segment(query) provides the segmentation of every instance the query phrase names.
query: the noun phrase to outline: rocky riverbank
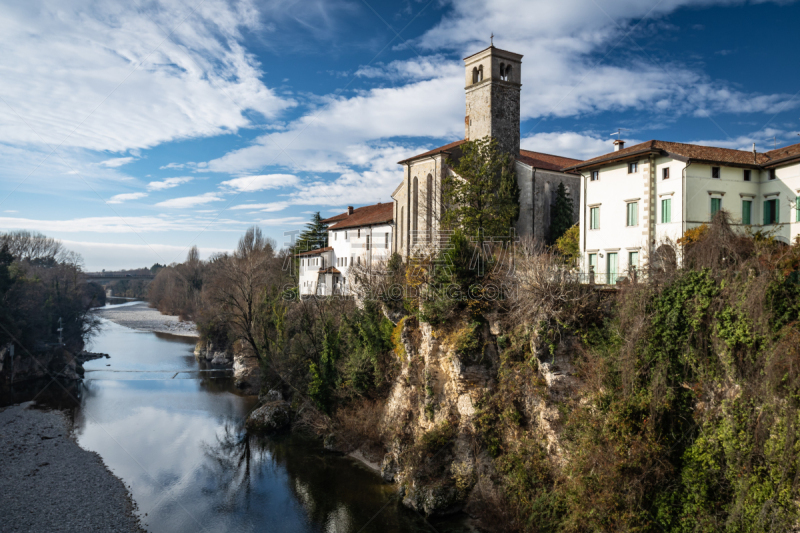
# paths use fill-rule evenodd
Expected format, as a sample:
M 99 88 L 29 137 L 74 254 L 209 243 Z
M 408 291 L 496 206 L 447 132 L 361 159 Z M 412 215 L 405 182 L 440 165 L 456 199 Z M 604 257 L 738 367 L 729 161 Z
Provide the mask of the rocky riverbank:
M 137 330 L 193 337 L 199 337 L 196 325 L 189 321 L 181 321 L 178 316 L 163 315 L 156 309 L 150 308 L 147 302 L 137 302 L 133 304 L 95 308 L 94 312 L 99 316 L 126 327 Z
M 69 425 L 65 415 L 57 411 L 34 410 L 30 403 L 0 409 L 0 447 L 4 455 L 2 474 L 0 478 L 0 532 L 104 531 L 125 532 L 143 532 L 134 513 L 134 505 L 124 484 L 106 469 L 99 455 L 82 449 L 69 438 Z

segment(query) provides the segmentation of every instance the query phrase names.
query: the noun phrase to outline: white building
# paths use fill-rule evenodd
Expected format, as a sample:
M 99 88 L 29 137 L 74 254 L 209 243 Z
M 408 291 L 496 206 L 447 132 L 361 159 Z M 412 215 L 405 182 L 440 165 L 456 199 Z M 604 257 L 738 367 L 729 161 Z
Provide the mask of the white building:
M 364 265 L 375 265 L 385 262 L 392 256 L 393 226 L 393 203 L 381 203 L 354 209 L 351 205 L 346 212 L 322 221 L 328 226 L 328 247 L 297 254 L 300 259 L 299 272 L 299 288 L 301 296 L 328 296 L 338 294 L 349 295 L 348 272 L 353 266 Z
M 647 258 L 672 254 L 679 260 L 678 251 L 668 249 L 667 241 L 677 241 L 687 230 L 708 222 L 720 208 L 728 211 L 736 225 L 768 229 L 781 241 L 791 243 L 800 232 L 800 144 L 765 152 L 736 150 L 654 140 L 625 148 L 623 141 L 615 141 L 616 151 L 580 163 L 569 168 L 581 172 L 580 243 L 582 269 L 588 273 L 592 266 L 599 283 L 615 283 L 618 277 L 647 264 Z

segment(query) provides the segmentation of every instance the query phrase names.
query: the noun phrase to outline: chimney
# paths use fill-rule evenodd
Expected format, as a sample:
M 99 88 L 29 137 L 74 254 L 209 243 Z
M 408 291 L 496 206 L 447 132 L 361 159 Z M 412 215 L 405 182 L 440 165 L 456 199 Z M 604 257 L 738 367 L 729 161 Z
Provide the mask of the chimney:
M 614 152 L 619 151 L 624 148 L 625 141 L 624 141 L 620 139 L 615 139 L 613 145 L 614 143 Z
M 353 206 L 348 206 L 347 212 L 348 214 L 348 216 L 353 214 Z
M 757 156 L 756 145 L 754 141 L 753 146 L 753 151 L 754 159 L 754 163 L 757 163 Z

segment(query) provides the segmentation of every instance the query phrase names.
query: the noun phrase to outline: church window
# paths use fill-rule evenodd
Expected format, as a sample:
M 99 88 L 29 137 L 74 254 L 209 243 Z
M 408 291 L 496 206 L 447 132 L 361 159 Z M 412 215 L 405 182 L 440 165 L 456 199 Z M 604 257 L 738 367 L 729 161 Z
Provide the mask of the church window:
M 427 179 L 427 194 L 426 217 L 426 230 L 428 234 L 429 239 L 432 239 L 432 215 L 433 193 L 433 178 L 431 174 L 428 174 Z
M 411 219 L 412 241 L 412 245 L 416 244 L 418 225 L 419 212 L 418 207 L 418 178 L 414 176 L 413 185 L 412 211 L 410 214 Z
M 473 84 L 478 82 L 479 81 L 478 76 L 478 71 L 477 67 L 474 67 L 472 73 L 472 82 Z
M 483 67 L 481 64 L 478 68 L 478 80 L 476 81 L 480 82 L 483 81 Z

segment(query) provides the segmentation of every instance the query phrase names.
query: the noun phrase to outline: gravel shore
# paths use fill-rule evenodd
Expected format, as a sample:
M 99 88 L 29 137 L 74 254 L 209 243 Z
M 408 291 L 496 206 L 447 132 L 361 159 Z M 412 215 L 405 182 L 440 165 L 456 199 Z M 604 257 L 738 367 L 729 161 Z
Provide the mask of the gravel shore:
M 133 304 L 126 304 L 115 306 L 95 308 L 94 312 L 99 316 L 126 327 L 138 330 L 164 333 L 183 336 L 199 337 L 196 326 L 193 322 L 179 320 L 178 316 L 163 315 L 156 309 L 149 307 L 147 302 L 137 302 Z
M 63 532 L 88 531 L 142 532 L 138 519 L 133 514 L 133 504 L 123 483 L 106 469 L 99 455 L 85 450 L 69 438 L 68 422 L 64 414 L 58 411 L 43 411 L 31 408 L 30 403 L 0 409 L 0 450 L 4 450 L 0 478 L 0 532 Z

